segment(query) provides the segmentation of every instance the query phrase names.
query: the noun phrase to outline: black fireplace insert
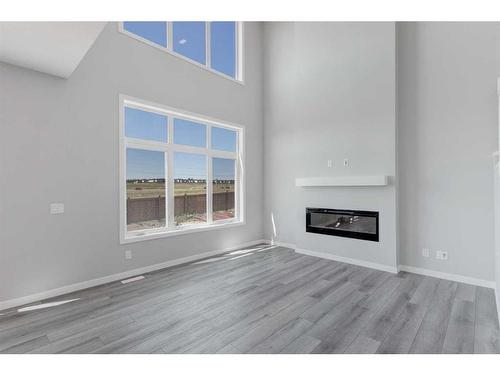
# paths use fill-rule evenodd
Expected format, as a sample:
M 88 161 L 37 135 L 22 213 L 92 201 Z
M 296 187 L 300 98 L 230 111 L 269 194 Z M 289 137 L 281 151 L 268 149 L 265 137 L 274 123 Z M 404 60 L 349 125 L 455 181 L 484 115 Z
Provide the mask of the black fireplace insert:
M 306 208 L 306 232 L 345 237 L 379 242 L 379 213 L 371 211 L 346 210 L 319 208 Z

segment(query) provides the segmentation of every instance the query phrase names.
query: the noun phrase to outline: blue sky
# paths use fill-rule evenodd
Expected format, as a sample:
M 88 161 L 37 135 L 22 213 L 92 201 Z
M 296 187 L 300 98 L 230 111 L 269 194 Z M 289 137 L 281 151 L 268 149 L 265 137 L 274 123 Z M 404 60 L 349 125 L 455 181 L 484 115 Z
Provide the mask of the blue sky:
M 166 22 L 137 22 L 124 22 L 123 25 L 124 29 L 143 38 L 162 46 L 167 48 L 167 29 Z
M 127 167 L 126 176 L 127 180 L 132 179 L 142 179 L 165 178 L 165 174 L 164 153 L 162 152 L 145 150 L 133 149 L 129 148 L 126 155 Z
M 173 50 L 180 54 L 204 65 L 206 64 L 206 43 L 205 22 L 173 22 Z
M 190 121 L 187 120 L 174 118 L 174 143 L 179 144 L 197 147 L 206 147 L 206 127 L 205 125 Z
M 226 74 L 227 76 L 235 77 L 236 59 L 235 22 L 211 22 L 211 67 L 216 70 Z
M 212 127 L 211 136 L 211 148 L 217 150 L 233 152 L 236 152 L 236 138 L 237 132 L 227 129 L 215 127 Z
M 125 135 L 128 137 L 163 142 L 167 142 L 167 138 L 168 120 L 167 116 L 127 107 L 125 107 Z
M 227 21 L 225 22 L 211 22 L 210 27 L 210 44 L 211 68 L 234 78 L 236 75 L 236 22 Z M 173 46 L 168 46 L 172 50 L 203 65 L 206 65 L 206 37 L 205 22 L 173 22 L 172 31 Z M 166 48 L 168 43 L 167 30 L 167 22 L 134 22 L 124 22 L 124 29 L 143 38 Z

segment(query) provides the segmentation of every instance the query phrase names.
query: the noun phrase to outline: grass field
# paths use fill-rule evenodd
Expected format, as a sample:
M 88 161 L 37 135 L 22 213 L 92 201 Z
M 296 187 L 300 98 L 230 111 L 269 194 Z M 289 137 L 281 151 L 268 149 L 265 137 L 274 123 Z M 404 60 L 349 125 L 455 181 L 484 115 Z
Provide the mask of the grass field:
M 165 188 L 164 183 L 160 183 L 148 182 L 136 184 L 127 182 L 127 197 L 132 199 L 158 197 L 158 196 L 165 197 Z M 189 195 L 194 195 L 201 194 L 206 192 L 206 183 L 174 183 L 174 196 Z M 234 184 L 224 183 L 226 184 L 214 184 L 213 193 L 230 192 L 234 192 Z

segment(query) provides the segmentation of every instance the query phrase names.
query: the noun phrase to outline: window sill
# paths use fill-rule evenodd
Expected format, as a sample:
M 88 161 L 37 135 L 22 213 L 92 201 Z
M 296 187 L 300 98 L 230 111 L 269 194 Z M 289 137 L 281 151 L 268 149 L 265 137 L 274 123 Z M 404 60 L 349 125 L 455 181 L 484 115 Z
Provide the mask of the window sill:
M 120 244 L 125 244 L 156 239 L 174 236 L 189 234 L 206 231 L 228 228 L 240 226 L 245 225 L 245 221 L 225 221 L 227 222 L 198 226 L 191 226 L 186 228 L 176 229 L 170 229 L 159 232 L 160 231 L 148 232 L 142 232 L 132 235 L 125 235 L 125 237 L 120 239 Z

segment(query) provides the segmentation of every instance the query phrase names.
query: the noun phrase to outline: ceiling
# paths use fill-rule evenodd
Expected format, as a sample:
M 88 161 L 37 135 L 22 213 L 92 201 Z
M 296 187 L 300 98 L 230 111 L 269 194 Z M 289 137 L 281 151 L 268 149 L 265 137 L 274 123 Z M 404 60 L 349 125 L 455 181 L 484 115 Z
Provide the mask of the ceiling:
M 0 22 L 0 61 L 64 78 L 70 77 L 105 26 L 106 22 Z

